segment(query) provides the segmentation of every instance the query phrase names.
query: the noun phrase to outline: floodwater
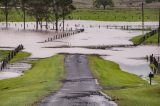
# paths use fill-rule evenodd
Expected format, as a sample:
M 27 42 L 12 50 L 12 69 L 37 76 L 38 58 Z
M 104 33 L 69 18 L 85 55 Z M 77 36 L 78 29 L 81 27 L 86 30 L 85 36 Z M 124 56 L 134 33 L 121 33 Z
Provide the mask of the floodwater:
M 9 72 L 0 72 L 0 80 L 5 79 L 17 77 L 22 75 L 22 73 Z
M 19 44 L 23 44 L 25 48 L 24 51 L 32 53 L 31 57 L 40 58 L 49 57 L 57 54 L 58 53 L 70 53 L 91 54 L 96 54 L 103 55 L 104 60 L 105 59 L 113 61 L 119 64 L 121 68 L 125 71 L 135 74 L 139 76 L 147 76 L 147 75 L 150 71 L 148 64 L 145 59 L 142 59 L 147 55 L 149 55 L 153 53 L 152 51 L 156 50 L 158 46 L 143 46 L 132 48 L 116 48 L 103 50 L 89 49 L 85 48 L 85 46 L 89 46 L 118 45 L 122 44 L 124 45 L 131 44 L 133 43 L 128 40 L 131 38 L 138 35 L 142 34 L 142 32 L 140 31 L 125 30 L 115 29 L 107 29 L 106 25 L 110 25 L 114 26 L 119 25 L 119 26 L 128 25 L 133 25 L 133 27 L 140 27 L 141 23 L 142 22 L 109 22 L 89 21 L 80 21 L 74 20 L 70 21 L 66 21 L 65 25 L 67 30 L 68 29 L 85 28 L 85 32 L 83 33 L 78 34 L 65 38 L 53 41 L 54 42 L 39 43 L 37 42 L 42 42 L 49 38 L 50 38 L 57 34 L 55 31 L 51 30 L 48 32 L 36 32 L 30 29 L 35 28 L 35 23 L 30 23 L 32 22 L 27 23 L 27 31 L 20 30 L 24 27 L 22 23 L 9 23 L 10 25 L 10 30 L 0 30 L 0 47 L 15 47 L 19 45 Z M 149 29 L 149 27 L 154 28 L 156 24 L 157 26 L 159 22 L 146 22 L 145 24 Z M 4 28 L 4 23 L 0 23 L 0 28 Z M 49 28 L 51 29 L 53 24 L 49 24 Z M 72 47 L 70 48 L 64 48 L 62 47 L 64 46 Z M 63 48 L 51 48 L 52 47 L 61 47 Z M 44 26 L 42 30 L 45 30 Z M 49 48 L 44 48 L 46 47 L 51 47 Z M 105 55 L 110 55 L 108 56 L 104 56 Z
M 149 63 L 145 57 L 150 55 L 152 54 L 156 54 L 160 53 L 160 47 L 154 46 L 137 46 L 139 47 L 125 48 L 114 48 L 110 50 L 107 50 L 107 54 L 111 55 L 109 56 L 102 56 L 103 59 L 104 57 L 104 59 L 113 61 L 119 64 L 122 70 L 130 73 L 135 74 L 143 78 L 146 78 L 149 74 L 151 71 L 150 66 L 149 68 Z

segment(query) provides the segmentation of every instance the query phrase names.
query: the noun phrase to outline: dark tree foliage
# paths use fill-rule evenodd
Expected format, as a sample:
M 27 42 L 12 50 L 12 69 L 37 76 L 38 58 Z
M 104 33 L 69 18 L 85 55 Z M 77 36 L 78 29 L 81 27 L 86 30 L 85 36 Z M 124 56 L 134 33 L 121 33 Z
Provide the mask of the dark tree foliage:
M 8 17 L 10 8 L 16 4 L 16 0 L 0 0 L 0 6 L 3 11 L 5 15 L 6 24 L 6 28 L 8 28 Z
M 25 29 L 26 24 L 25 26 L 26 18 L 26 8 L 27 10 L 29 0 L 18 0 L 17 3 L 18 4 L 20 4 L 18 6 L 22 9 L 23 13 L 23 17 L 24 27 L 24 31 Z M 16 4 L 16 6 L 17 6 L 17 5 Z
M 160 0 L 145 0 L 146 3 L 151 3 L 156 1 L 157 3 L 157 1 L 160 2 Z
M 100 8 L 101 4 L 103 7 L 103 9 L 106 9 L 106 6 L 113 6 L 114 4 L 112 0 L 95 0 L 94 3 L 95 7 Z
M 38 30 L 38 26 L 40 25 L 38 25 L 40 22 L 41 26 L 42 29 L 42 22 L 44 17 L 45 19 L 47 12 L 48 14 L 48 7 L 46 3 L 46 2 L 43 1 L 45 0 L 33 0 L 29 2 L 28 5 L 28 9 L 27 10 L 28 14 L 29 14 L 35 17 L 36 21 L 36 30 Z
M 75 9 L 73 5 L 72 4 L 72 0 L 0 0 L 0 6 L 4 13 L 6 17 L 6 27 L 8 27 L 8 23 L 7 25 L 8 19 L 9 9 L 12 8 L 16 8 L 16 10 L 21 9 L 23 13 L 24 29 L 25 29 L 26 16 L 27 14 L 35 17 L 36 23 L 36 28 L 38 31 L 39 23 L 42 29 L 42 21 L 45 20 L 46 22 L 46 30 L 47 28 L 47 24 L 49 21 L 53 22 L 55 21 L 56 30 L 58 30 L 58 23 L 59 19 L 62 19 L 63 21 L 63 30 L 64 28 L 64 22 L 65 16 L 71 13 L 71 11 Z
M 61 15 L 63 22 L 63 32 L 64 30 L 64 24 L 65 16 L 69 14 L 74 10 L 75 10 L 75 8 L 72 4 L 72 0 L 60 0 L 59 3 L 60 1 Z

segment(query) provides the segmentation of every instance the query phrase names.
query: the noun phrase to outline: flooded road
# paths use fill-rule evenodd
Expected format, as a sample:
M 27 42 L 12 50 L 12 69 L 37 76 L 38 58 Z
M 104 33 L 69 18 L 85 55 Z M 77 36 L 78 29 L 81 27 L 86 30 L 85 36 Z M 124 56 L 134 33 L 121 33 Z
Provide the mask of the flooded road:
M 65 68 L 67 72 L 67 76 L 65 80 L 64 81 L 63 80 L 64 84 L 60 91 L 45 98 L 39 105 L 40 106 L 118 106 L 112 101 L 111 101 L 109 97 L 103 95 L 99 92 L 101 89 L 101 88 L 96 82 L 91 73 L 89 67 L 88 69 L 88 64 L 87 57 L 84 55 L 80 55 L 76 54 L 78 55 L 67 55 L 65 58 Z

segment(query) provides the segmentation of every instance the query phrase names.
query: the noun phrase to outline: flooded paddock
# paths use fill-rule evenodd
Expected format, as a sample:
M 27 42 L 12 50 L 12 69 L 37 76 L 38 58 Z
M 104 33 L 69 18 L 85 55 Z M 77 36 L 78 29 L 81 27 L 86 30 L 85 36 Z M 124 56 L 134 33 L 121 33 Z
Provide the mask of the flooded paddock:
M 137 30 L 125 30 L 114 27 L 115 28 L 107 28 L 107 24 L 109 26 L 132 26 L 137 28 L 141 27 L 141 22 L 109 22 L 89 21 L 80 21 L 74 20 L 70 21 L 66 21 L 65 25 L 65 29 L 68 30 L 72 29 L 73 30 L 81 28 L 85 28 L 85 32 L 61 39 L 55 40 L 51 42 L 42 43 L 38 43 L 50 38 L 59 33 L 62 33 L 62 31 L 58 32 L 53 31 L 55 30 L 51 30 L 49 29 L 53 29 L 53 25 L 49 23 L 48 32 L 45 31 L 45 27 L 42 28 L 43 32 L 40 31 L 38 32 L 35 31 L 35 23 L 29 22 L 26 25 L 29 27 L 26 27 L 26 31 L 22 30 L 23 28 L 23 23 L 19 22 L 20 23 L 9 23 L 10 25 L 9 24 L 10 29 L 8 30 L 4 30 L 5 25 L 4 23 L 0 23 L 0 47 L 15 47 L 20 44 L 24 44 L 24 51 L 31 53 L 33 58 L 42 58 L 49 57 L 55 55 L 59 53 L 68 53 L 75 54 L 73 53 L 86 54 L 96 54 L 101 55 L 104 59 L 113 61 L 119 64 L 122 70 L 135 74 L 142 77 L 146 77 L 150 71 L 149 64 L 144 58 L 147 55 L 154 53 L 154 50 L 158 48 L 159 49 L 157 46 L 141 46 L 133 48 L 115 48 L 102 50 L 100 49 L 88 49 L 84 47 L 89 46 L 93 46 L 116 45 L 126 45 L 131 44 L 133 43 L 128 40 L 131 38 L 138 35 L 142 34 L 142 32 Z M 145 25 L 146 25 L 148 29 L 149 27 L 154 29 L 158 24 L 158 22 L 146 22 Z M 59 24 L 60 30 L 61 28 Z M 0 75 L 1 77 L 1 72 Z

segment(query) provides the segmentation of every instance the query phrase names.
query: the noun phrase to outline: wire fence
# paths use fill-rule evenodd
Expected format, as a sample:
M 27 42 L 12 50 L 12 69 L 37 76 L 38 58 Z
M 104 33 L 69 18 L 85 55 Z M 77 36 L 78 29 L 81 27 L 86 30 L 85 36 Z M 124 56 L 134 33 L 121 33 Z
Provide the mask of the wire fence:
M 15 57 L 17 53 L 24 49 L 23 45 L 21 44 L 18 46 L 8 54 L 9 55 L 5 57 L 2 61 L 0 67 L 1 72 L 3 69 L 4 69 L 11 59 L 13 59 L 14 55 Z

